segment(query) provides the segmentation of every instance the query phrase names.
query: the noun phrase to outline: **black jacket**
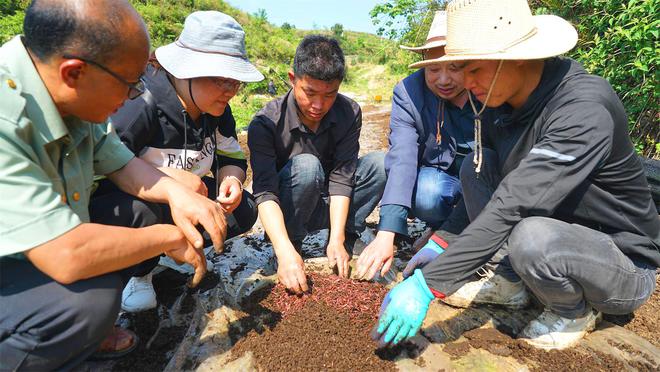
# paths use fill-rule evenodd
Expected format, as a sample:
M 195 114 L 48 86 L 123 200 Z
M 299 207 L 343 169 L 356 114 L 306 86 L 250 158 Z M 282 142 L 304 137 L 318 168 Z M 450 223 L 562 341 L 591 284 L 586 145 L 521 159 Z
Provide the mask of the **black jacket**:
M 653 204 L 641 163 L 636 155 L 628 133 L 628 123 L 623 105 L 607 81 L 599 77 L 589 74 L 574 60 L 563 58 L 551 58 L 546 61 L 541 81 L 523 106 L 502 119 L 499 125 L 484 125 L 484 146 L 495 150 L 499 158 L 499 167 L 503 179 L 486 207 L 438 259 L 424 267 L 423 272 L 429 286 L 448 295 L 457 289 L 458 282 L 471 275 L 491 258 L 507 239 L 515 225 L 525 217 L 536 216 L 550 217 L 571 223 L 576 223 L 609 234 L 623 254 L 660 266 L 660 221 Z
M 164 71 L 149 66 L 145 75 L 147 92 L 137 99 L 128 101 L 124 105 L 116 114 L 111 117 L 111 122 L 123 142 L 139 157 L 157 167 L 165 167 L 185 169 L 201 176 L 227 165 L 234 165 L 246 170 L 247 162 L 238 142 L 236 132 L 236 124 L 229 105 L 221 117 L 216 117 L 206 114 L 200 115 L 198 127 L 184 109 Z

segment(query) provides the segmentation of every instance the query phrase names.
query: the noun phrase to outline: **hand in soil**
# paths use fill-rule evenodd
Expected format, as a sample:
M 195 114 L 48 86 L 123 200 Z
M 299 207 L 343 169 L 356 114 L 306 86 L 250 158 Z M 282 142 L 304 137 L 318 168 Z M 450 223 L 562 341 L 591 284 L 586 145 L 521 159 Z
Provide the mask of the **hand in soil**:
M 189 287 L 195 287 L 200 283 L 207 271 L 207 264 L 203 249 L 197 249 L 188 243 L 186 247 L 165 252 L 165 254 L 179 264 L 183 263 L 187 263 L 194 267 L 195 272 Z
M 303 261 L 300 255 L 292 248 L 289 253 L 288 251 L 280 257 L 278 257 L 278 267 L 277 272 L 279 281 L 286 287 L 286 289 L 296 294 L 301 294 L 309 290 Z
M 337 269 L 338 276 L 348 278 L 349 264 L 350 257 L 347 252 L 342 243 L 338 243 L 330 241 L 327 247 L 327 254 L 328 262 L 331 267 L 336 267 Z
M 379 340 L 379 347 L 383 347 L 396 344 L 405 339 L 415 336 L 421 327 L 431 302 L 434 297 L 427 285 L 421 272 L 418 268 L 413 275 L 394 287 L 386 296 L 381 306 L 381 312 L 379 316 L 378 327 L 376 332 L 371 337 Z
M 364 250 L 360 255 L 357 262 L 357 277 L 361 279 L 368 280 L 372 280 L 380 268 L 380 276 L 384 276 L 390 268 L 393 261 L 394 253 L 394 233 L 386 231 L 379 231 L 376 237 Z

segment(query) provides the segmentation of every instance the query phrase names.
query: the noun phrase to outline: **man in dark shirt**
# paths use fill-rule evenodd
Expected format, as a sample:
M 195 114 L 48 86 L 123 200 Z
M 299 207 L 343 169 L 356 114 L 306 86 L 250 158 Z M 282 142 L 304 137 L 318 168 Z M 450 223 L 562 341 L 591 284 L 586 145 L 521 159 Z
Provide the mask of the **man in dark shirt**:
M 631 313 L 648 300 L 654 291 L 656 270 L 660 263 L 660 223 L 641 165 L 630 140 L 624 107 L 609 83 L 600 77 L 589 74 L 575 61 L 557 56 L 571 49 L 577 43 L 577 33 L 571 24 L 556 16 L 533 16 L 525 1 L 484 0 L 477 2 L 453 2 L 448 5 L 448 32 L 447 54 L 437 61 L 462 61 L 465 87 L 487 107 L 507 106 L 513 111 L 498 123 L 484 125 L 483 136 L 477 131 L 476 151 L 462 165 L 460 175 L 466 208 L 472 222 L 444 251 L 416 261 L 414 274 L 393 289 L 384 302 L 378 330 L 385 342 L 397 342 L 416 333 L 433 298 L 439 297 L 459 306 L 484 303 L 518 307 L 526 291 L 532 291 L 546 310 L 519 332 L 518 337 L 534 346 L 545 349 L 560 349 L 573 345 L 594 328 L 600 313 L 617 314 Z M 515 282 L 483 267 L 493 255 L 507 253 L 509 265 L 519 277 Z M 483 38 L 461 37 L 471 32 Z M 476 272 L 483 278 L 473 281 Z
M 347 276 L 349 255 L 365 226 L 365 220 L 380 200 L 385 184 L 384 153 L 372 153 L 358 159 L 361 124 L 361 109 L 357 103 L 337 92 L 345 74 L 344 55 L 336 40 L 318 35 L 311 35 L 304 38 L 296 50 L 293 70 L 288 74 L 293 87 L 287 94 L 270 102 L 255 116 L 248 129 L 248 144 L 253 175 L 253 191 L 262 223 L 268 236 L 271 240 L 278 260 L 278 278 L 289 290 L 298 293 L 308 290 L 300 249 L 307 232 L 330 227 L 327 255 L 331 265 L 336 265 L 340 275 Z

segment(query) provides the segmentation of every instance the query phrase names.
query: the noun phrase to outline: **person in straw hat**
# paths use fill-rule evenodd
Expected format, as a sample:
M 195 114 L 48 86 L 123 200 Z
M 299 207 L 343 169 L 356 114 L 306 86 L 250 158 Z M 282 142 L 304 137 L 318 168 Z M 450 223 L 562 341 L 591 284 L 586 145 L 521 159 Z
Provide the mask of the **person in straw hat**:
M 533 16 L 525 0 L 456 0 L 448 5 L 448 38 L 446 54 L 437 61 L 458 61 L 463 68 L 465 85 L 485 107 L 507 106 L 511 112 L 496 125 L 479 126 L 482 111 L 475 108 L 477 149 L 462 166 L 461 177 L 467 209 L 479 209 L 479 215 L 440 256 L 420 264 L 414 275 L 395 287 L 385 298 L 376 333 L 383 343 L 396 343 L 418 332 L 431 300 L 452 294 L 461 297 L 465 304 L 493 303 L 509 305 L 512 285 L 491 270 L 481 268 L 494 255 L 506 251 L 511 266 L 520 277 L 523 287 L 532 292 L 545 307 L 545 311 L 519 332 L 519 338 L 543 349 L 564 348 L 575 344 L 594 327 L 600 313 L 623 314 L 632 312 L 648 300 L 654 290 L 656 269 L 660 264 L 660 224 L 643 171 L 628 134 L 627 118 L 620 100 L 606 80 L 588 73 L 575 61 L 557 56 L 573 48 L 578 36 L 572 25 L 555 15 Z M 467 283 L 477 270 L 485 277 L 481 280 Z
M 250 229 L 257 218 L 256 205 L 250 193 L 243 190 L 242 185 L 246 177 L 247 160 L 237 140 L 236 125 L 229 102 L 243 83 L 260 81 L 264 76 L 248 61 L 245 45 L 245 34 L 240 24 L 231 17 L 218 11 L 196 11 L 187 16 L 181 34 L 176 41 L 156 49 L 144 76 L 146 87 L 145 93 L 141 98 L 128 102 L 111 118 L 113 125 L 121 139 L 134 154 L 194 191 L 221 204 L 226 217 L 227 239 L 238 235 Z M 156 294 L 153 287 L 151 266 L 130 279 L 122 294 L 122 310 L 130 312 L 142 311 L 157 307 Z M 92 204 L 100 203 L 109 208 L 122 203 L 128 196 L 108 181 L 103 181 L 94 195 Z M 152 212 L 147 204 L 136 200 L 126 212 L 137 219 Z M 161 205 L 158 223 L 173 223 L 171 214 L 167 205 Z M 180 271 L 184 270 L 163 256 L 160 263 Z M 205 247 L 212 243 L 206 238 Z
M 393 260 L 395 235 L 407 235 L 407 216 L 412 215 L 423 221 L 429 226 L 414 245 L 417 250 L 424 246 L 435 230 L 442 226 L 443 238 L 434 238 L 425 249 L 433 253 L 439 252 L 448 244 L 444 242 L 462 231 L 469 221 L 462 203 L 454 209 L 461 199 L 461 189 L 458 174 L 462 160 L 474 147 L 473 115 L 463 83 L 463 73 L 454 62 L 434 62 L 437 58 L 443 56 L 446 43 L 447 19 L 445 11 L 438 11 L 435 15 L 425 43 L 417 47 L 400 46 L 422 55 L 423 60 L 409 66 L 420 69 L 399 82 L 393 90 L 392 108 L 389 139 L 390 147 L 385 160 L 388 178 L 381 204 L 379 225 L 376 237 L 358 258 L 358 276 L 369 280 L 379 273 L 383 276 L 389 269 Z M 406 269 L 403 276 L 407 276 L 411 273 Z

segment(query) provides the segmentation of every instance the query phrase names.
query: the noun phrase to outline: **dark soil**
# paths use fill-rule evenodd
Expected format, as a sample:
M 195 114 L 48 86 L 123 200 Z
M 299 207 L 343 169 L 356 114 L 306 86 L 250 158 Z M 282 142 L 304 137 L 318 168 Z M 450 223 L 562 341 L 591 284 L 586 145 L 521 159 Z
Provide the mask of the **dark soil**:
M 660 348 L 660 277 L 656 277 L 656 290 L 648 302 L 643 305 L 632 314 L 620 315 L 605 315 L 604 319 L 610 322 L 621 326 L 631 331 L 644 338 L 654 345 Z
M 312 294 L 301 297 L 287 294 L 279 287 L 259 293 L 244 306 L 246 314 L 239 323 L 232 326 L 230 334 L 235 344 L 232 350 L 232 358 L 237 358 L 250 351 L 259 370 L 276 371 L 345 371 L 349 370 L 364 371 L 396 371 L 395 366 L 389 355 L 383 356 L 376 348 L 376 343 L 371 340 L 369 334 L 376 321 L 379 303 L 386 292 L 385 288 L 375 283 L 359 283 L 333 276 L 323 277 L 317 274 L 311 274 Z M 363 300 L 357 291 L 369 288 L 378 295 L 372 300 Z M 337 288 L 348 288 L 342 293 L 335 288 L 334 292 L 329 291 L 331 283 L 336 280 L 340 281 Z M 345 298 L 350 298 L 351 293 L 357 293 L 351 307 L 346 303 Z M 355 310 L 363 306 L 370 308 L 359 312 Z M 360 288 L 349 288 L 352 285 Z
M 173 270 L 168 269 L 152 277 L 159 304 L 158 308 L 138 313 L 124 313 L 120 319 L 120 323 L 137 334 L 140 339 L 137 349 L 127 356 L 117 361 L 113 367 L 112 371 L 159 371 L 164 369 L 176 349 L 185 336 L 194 308 L 194 301 L 192 294 L 214 288 L 219 282 L 218 276 L 214 273 L 208 273 L 197 288 L 189 289 L 186 285 L 191 276 L 179 273 Z M 167 321 L 170 317 L 172 308 L 177 300 L 181 301 L 175 315 L 183 320 L 177 325 Z
M 532 371 L 620 371 L 625 370 L 625 364 L 614 357 L 594 350 L 577 347 L 568 349 L 547 351 L 536 348 L 520 340 L 516 340 L 496 329 L 484 329 L 480 328 L 466 332 L 462 335 L 469 341 L 447 344 L 443 350 L 455 358 L 459 358 L 469 352 L 470 348 L 486 350 L 492 354 L 514 358 L 530 367 Z

